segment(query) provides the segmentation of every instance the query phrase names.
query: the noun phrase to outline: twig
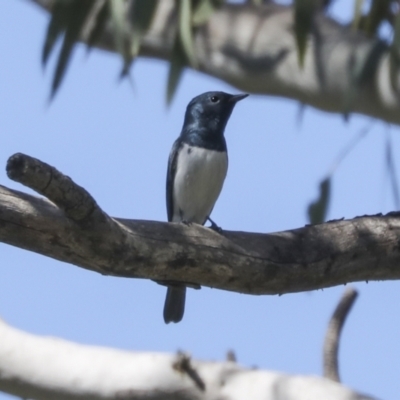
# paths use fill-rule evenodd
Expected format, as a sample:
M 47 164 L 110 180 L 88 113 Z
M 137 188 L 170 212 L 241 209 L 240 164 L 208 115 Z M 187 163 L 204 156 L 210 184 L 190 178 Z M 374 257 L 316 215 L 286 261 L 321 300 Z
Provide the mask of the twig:
M 331 166 L 327 175 L 331 177 L 338 167 L 343 161 L 354 149 L 361 141 L 361 140 L 365 138 L 371 130 L 375 124 L 375 120 L 371 120 L 368 124 L 359 131 L 339 153 L 337 157 Z
M 237 358 L 235 352 L 231 349 L 229 350 L 228 351 L 226 356 L 226 360 L 231 362 L 235 362 L 235 363 L 237 362 Z
M 204 382 L 196 370 L 192 367 L 191 362 L 190 356 L 180 351 L 179 351 L 177 355 L 177 360 L 174 362 L 173 367 L 176 370 L 180 372 L 185 373 L 192 379 L 196 386 L 199 390 L 204 391 L 206 387 Z
M 395 162 L 395 158 L 393 155 L 392 142 L 390 132 L 387 132 L 386 141 L 386 161 L 387 169 L 392 188 L 394 203 L 397 210 L 400 209 L 400 198 L 398 181 L 396 171 Z
M 323 370 L 324 368 L 323 376 L 336 382 L 340 382 L 338 360 L 338 354 L 340 337 L 342 329 L 350 310 L 358 295 L 357 290 L 351 287 L 345 290 L 345 291 L 330 320 L 325 338 L 323 350 Z

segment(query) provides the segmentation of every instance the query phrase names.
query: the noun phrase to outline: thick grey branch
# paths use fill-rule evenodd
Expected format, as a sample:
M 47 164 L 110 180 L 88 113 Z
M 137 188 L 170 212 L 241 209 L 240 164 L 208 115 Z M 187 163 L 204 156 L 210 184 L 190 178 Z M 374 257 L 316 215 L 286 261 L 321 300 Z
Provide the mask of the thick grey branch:
M 372 400 L 372 398 L 355 392 L 330 380 L 309 376 L 293 376 L 264 370 L 246 369 L 233 362 L 209 362 L 189 360 L 187 357 L 158 353 L 127 352 L 92 346 L 84 346 L 54 338 L 33 336 L 13 328 L 0 321 L 0 390 L 22 398 L 46 400 L 109 400 L 113 399 L 158 400 L 215 400 L 220 399 L 231 400 L 248 399 L 251 392 L 251 400 L 280 400 Z
M 293 9 L 270 2 L 259 7 L 249 4 L 226 4 L 212 16 L 206 24 L 196 29 L 194 43 L 200 71 L 207 74 L 221 79 L 246 92 L 287 97 L 329 112 L 342 112 L 350 105 L 354 112 L 378 118 L 396 124 L 400 123 L 400 94 L 392 88 L 389 70 L 389 53 L 384 43 L 367 37 L 349 28 L 339 24 L 321 13 L 316 18 L 313 32 L 310 38 L 303 70 L 298 66 L 297 53 L 293 32 Z M 143 40 L 140 55 L 165 60 L 169 59 L 177 25 L 176 11 L 173 0 L 162 0 L 159 5 L 151 29 Z M 112 25 L 108 24 L 105 32 L 98 44 L 99 48 L 116 51 L 112 34 Z M 363 66 L 367 65 L 364 72 L 358 75 L 359 91 L 349 91 L 353 84 L 355 71 L 361 71 Z M 50 11 L 55 0 L 29 0 Z M 81 40 L 86 41 L 93 22 L 89 20 Z
M 400 279 L 400 220 L 397 212 L 383 216 L 369 216 L 347 220 L 331 222 L 278 233 L 266 234 L 224 231 L 222 235 L 199 225 L 187 226 L 182 224 L 109 218 L 96 204 L 96 211 L 82 223 L 73 219 L 62 209 L 44 199 L 35 197 L 0 186 L 0 241 L 104 274 L 125 277 L 190 282 L 216 288 L 250 294 L 278 294 L 311 290 L 357 281 Z M 34 189 L 37 182 L 43 181 L 49 168 L 57 178 L 46 185 L 56 195 L 60 206 L 68 203 L 68 209 L 78 208 L 80 199 L 90 195 L 83 189 L 51 167 L 29 157 L 20 154 L 11 158 L 8 165 L 8 174 Z M 34 172 L 18 167 L 22 165 L 36 165 Z M 14 167 L 19 169 L 18 174 L 13 171 Z M 71 200 L 77 201 L 75 207 Z
M 323 352 L 323 361 L 324 377 L 340 383 L 338 356 L 340 339 L 341 332 L 348 315 L 358 295 L 357 289 L 350 287 L 343 293 L 342 297 L 333 314 L 329 323 L 325 338 Z

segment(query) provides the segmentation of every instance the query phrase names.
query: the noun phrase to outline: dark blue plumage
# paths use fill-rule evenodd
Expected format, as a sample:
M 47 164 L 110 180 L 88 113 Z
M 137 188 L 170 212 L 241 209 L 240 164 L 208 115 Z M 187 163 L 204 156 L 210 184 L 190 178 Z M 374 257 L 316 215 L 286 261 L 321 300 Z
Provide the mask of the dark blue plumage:
M 168 221 L 204 224 L 209 217 L 222 188 L 227 171 L 228 162 L 226 142 L 224 136 L 224 130 L 235 105 L 239 100 L 243 99 L 249 95 L 233 95 L 222 92 L 207 92 L 192 99 L 187 107 L 181 134 L 174 143 L 169 156 L 166 189 L 166 197 Z M 185 284 L 177 282 L 169 283 L 164 309 L 164 319 L 166 323 L 180 321 L 184 313 L 186 290 Z

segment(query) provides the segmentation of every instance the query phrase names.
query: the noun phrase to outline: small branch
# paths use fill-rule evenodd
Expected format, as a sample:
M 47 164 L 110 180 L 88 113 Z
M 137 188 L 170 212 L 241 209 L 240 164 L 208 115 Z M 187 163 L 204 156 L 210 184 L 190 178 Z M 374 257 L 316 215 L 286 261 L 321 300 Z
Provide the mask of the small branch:
M 400 279 L 400 219 L 398 213 L 363 217 L 314 225 L 288 231 L 267 234 L 225 231 L 221 234 L 196 224 L 189 226 L 182 224 L 112 218 L 100 209 L 89 193 L 54 168 L 38 160 L 21 153 L 10 158 L 7 169 L 9 176 L 48 196 L 52 202 L 0 186 L 0 241 L 106 275 L 167 281 L 192 282 L 194 286 L 198 285 L 251 294 L 279 294 L 319 289 L 356 281 Z
M 317 400 L 372 400 L 372 398 L 357 393 L 339 384 L 326 379 L 310 376 L 289 375 L 263 370 L 246 369 L 233 362 L 212 362 L 189 360 L 184 357 L 177 361 L 180 367 L 176 369 L 177 360 L 176 355 L 161 353 L 130 352 L 107 348 L 81 345 L 55 338 L 37 336 L 25 333 L 9 326 L 0 320 L 0 391 L 23 398 L 43 400 L 111 400 L 118 399 L 133 400 L 213 400 L 217 399 L 234 400 L 250 399 L 254 399 Z M 187 370 L 193 370 L 200 381 L 194 381 Z
M 236 363 L 237 361 L 236 353 L 231 349 L 227 351 L 226 358 L 227 361 L 234 362 Z
M 186 373 L 193 381 L 199 390 L 204 392 L 206 389 L 205 383 L 196 370 L 191 364 L 191 360 L 189 356 L 182 352 L 178 352 L 177 356 L 177 360 L 173 364 L 173 368 L 178 371 L 182 373 Z
M 340 338 L 341 332 L 348 315 L 358 295 L 356 289 L 349 287 L 343 294 L 341 299 L 334 312 L 329 323 L 324 342 L 323 358 L 324 370 L 323 376 L 336 382 L 340 382 L 339 372 L 338 357 Z

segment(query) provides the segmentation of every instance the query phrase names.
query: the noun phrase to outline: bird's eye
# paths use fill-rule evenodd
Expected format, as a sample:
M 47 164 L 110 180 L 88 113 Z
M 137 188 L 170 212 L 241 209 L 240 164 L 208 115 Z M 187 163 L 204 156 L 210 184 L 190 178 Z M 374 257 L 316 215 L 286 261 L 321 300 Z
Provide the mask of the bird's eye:
M 213 96 L 212 95 L 211 100 L 213 103 L 217 103 L 219 101 L 219 97 L 217 96 Z

